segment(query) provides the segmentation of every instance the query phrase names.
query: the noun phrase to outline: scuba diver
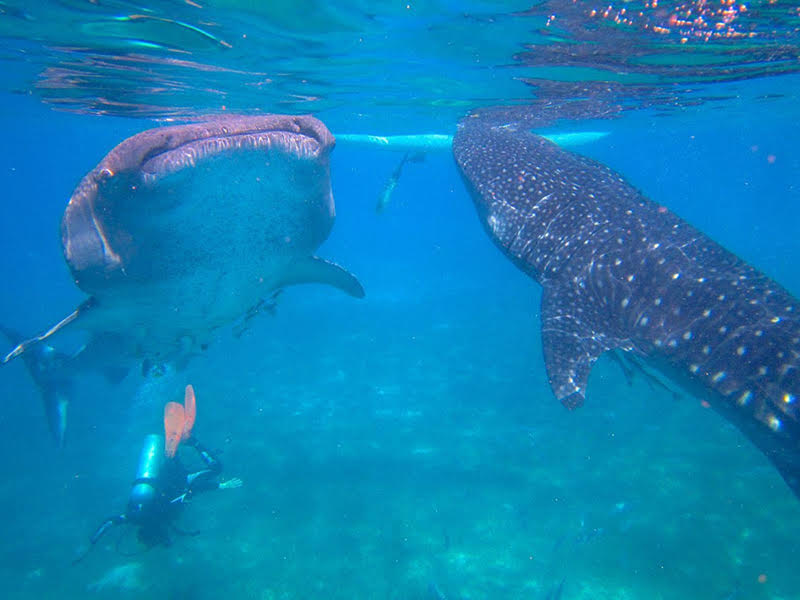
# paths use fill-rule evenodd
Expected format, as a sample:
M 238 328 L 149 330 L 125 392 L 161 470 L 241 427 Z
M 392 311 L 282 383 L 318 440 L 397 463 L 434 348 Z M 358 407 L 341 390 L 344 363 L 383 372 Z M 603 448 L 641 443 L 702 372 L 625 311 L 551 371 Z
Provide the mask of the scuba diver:
M 129 523 L 138 527 L 138 541 L 148 549 L 158 545 L 171 546 L 170 528 L 178 534 L 194 535 L 198 532 L 183 532 L 173 524 L 183 506 L 197 494 L 209 490 L 239 488 L 243 482 L 237 477 L 222 482 L 219 477 L 222 470 L 221 462 L 192 435 L 196 412 L 194 389 L 190 385 L 186 387 L 184 404 L 173 402 L 166 403 L 164 416 L 165 436 L 150 434 L 146 436 L 141 452 L 137 475 L 132 487 L 126 511 L 105 520 L 90 537 L 90 545 L 72 564 L 80 562 L 108 530 L 117 525 Z M 203 464 L 203 468 L 193 472 L 183 466 L 176 454 L 177 448 L 181 442 L 194 448 Z
M 50 431 L 59 448 L 63 447 L 65 438 L 67 411 L 69 400 L 72 395 L 72 382 L 73 378 L 69 368 L 69 363 L 72 357 L 64 353 L 58 351 L 47 343 L 42 343 L 37 345 L 30 351 L 22 355 L 24 364 L 41 395 Z M 12 343 L 17 344 L 24 340 L 23 336 L 13 329 L 0 325 L 0 333 Z
M 82 374 L 90 372 L 100 372 L 110 384 L 119 384 L 128 374 L 127 366 L 108 357 L 115 355 L 109 348 L 114 342 L 114 335 L 96 335 L 91 342 L 82 346 L 76 352 L 66 353 L 61 351 L 44 341 L 28 345 L 22 357 L 25 366 L 42 399 L 49 428 L 58 448 L 63 448 L 66 434 L 68 408 L 72 398 L 76 396 L 74 381 Z M 22 347 L 27 343 L 22 335 L 14 329 L 0 325 L 0 334 L 17 347 Z

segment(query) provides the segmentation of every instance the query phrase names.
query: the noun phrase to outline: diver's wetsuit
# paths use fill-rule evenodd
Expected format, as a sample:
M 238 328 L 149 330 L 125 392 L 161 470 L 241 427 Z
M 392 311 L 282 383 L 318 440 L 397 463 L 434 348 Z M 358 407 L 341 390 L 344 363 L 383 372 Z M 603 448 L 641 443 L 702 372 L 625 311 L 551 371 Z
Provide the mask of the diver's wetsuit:
M 193 437 L 184 444 L 194 447 L 206 467 L 200 471 L 190 472 L 183 466 L 177 456 L 167 460 L 164 464 L 161 472 L 154 481 L 147 481 L 156 489 L 156 495 L 147 506 L 129 504 L 127 512 L 109 518 L 98 527 L 89 539 L 92 546 L 113 526 L 126 523 L 130 523 L 140 527 L 138 536 L 140 541 L 148 547 L 159 544 L 170 545 L 169 527 L 182 506 L 196 493 L 220 488 L 219 476 L 222 470 L 222 463 L 215 457 Z

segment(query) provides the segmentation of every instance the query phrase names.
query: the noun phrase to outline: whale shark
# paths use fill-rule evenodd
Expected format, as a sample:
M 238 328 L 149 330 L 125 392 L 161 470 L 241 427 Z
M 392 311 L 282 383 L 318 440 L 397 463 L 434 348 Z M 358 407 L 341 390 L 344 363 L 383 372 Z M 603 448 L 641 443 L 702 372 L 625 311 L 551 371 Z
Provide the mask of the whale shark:
M 214 330 L 237 320 L 287 285 L 318 282 L 331 285 L 357 298 L 365 295 L 359 280 L 342 268 L 314 255 L 330 232 L 336 215 L 330 181 L 329 156 L 336 142 L 324 124 L 311 116 L 261 115 L 220 117 L 205 122 L 155 128 L 126 139 L 108 153 L 77 185 L 62 216 L 61 233 L 63 255 L 77 285 L 89 298 L 54 327 L 17 345 L 4 359 L 5 363 L 75 322 L 93 337 L 114 338 L 118 354 L 147 361 L 178 362 L 205 346 Z
M 797 420 L 800 397 L 800 313 L 798 300 L 780 285 L 668 210 L 652 201 L 607 166 L 571 152 L 513 123 L 493 125 L 478 117 L 467 117 L 460 123 L 452 149 L 485 230 L 496 245 L 523 272 L 543 286 L 541 310 L 542 342 L 547 375 L 554 395 L 570 410 L 583 405 L 590 369 L 602 353 L 615 352 L 706 403 L 734 425 L 770 460 L 796 496 L 800 497 L 800 425 Z

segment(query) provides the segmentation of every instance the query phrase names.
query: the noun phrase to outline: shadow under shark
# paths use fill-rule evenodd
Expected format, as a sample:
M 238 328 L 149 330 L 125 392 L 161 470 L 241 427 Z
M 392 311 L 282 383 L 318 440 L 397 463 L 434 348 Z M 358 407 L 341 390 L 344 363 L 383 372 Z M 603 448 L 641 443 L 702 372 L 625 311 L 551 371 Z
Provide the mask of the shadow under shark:
M 664 208 L 649 200 L 614 171 L 597 162 L 565 150 L 524 128 L 511 125 L 493 126 L 477 118 L 466 118 L 460 125 L 453 144 L 454 156 L 472 194 L 480 219 L 492 240 L 521 270 L 544 287 L 541 311 L 543 351 L 550 385 L 557 398 L 570 410 L 583 404 L 590 369 L 602 352 L 619 351 L 656 369 L 704 400 L 748 437 L 776 467 L 796 496 L 800 497 L 800 427 L 797 420 L 800 391 L 800 312 L 798 300 L 776 283 Z
M 63 215 L 61 229 L 63 253 L 77 285 L 91 296 L 70 315 L 40 335 L 21 342 L 4 358 L 3 363 L 27 352 L 73 321 L 90 333 L 89 347 L 95 338 L 115 339 L 115 353 L 140 360 L 180 362 L 205 344 L 212 331 L 237 320 L 285 285 L 315 282 L 332 285 L 357 298 L 365 295 L 359 280 L 345 270 L 313 255 L 332 230 L 335 213 L 330 181 L 329 158 L 335 140 L 321 121 L 309 116 L 262 115 L 221 117 L 209 122 L 152 129 L 129 138 L 118 145 L 78 184 Z

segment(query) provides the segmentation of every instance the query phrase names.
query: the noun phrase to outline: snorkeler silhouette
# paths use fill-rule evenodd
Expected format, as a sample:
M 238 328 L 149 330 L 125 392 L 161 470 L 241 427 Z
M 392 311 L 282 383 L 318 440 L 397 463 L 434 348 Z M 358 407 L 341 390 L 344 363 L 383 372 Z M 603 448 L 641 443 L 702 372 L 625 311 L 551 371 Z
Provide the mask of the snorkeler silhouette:
M 425 152 L 415 152 L 407 151 L 401 160 L 397 165 L 385 185 L 379 197 L 376 207 L 376 212 L 379 214 L 383 213 L 390 200 L 393 193 L 398 184 L 400 178 L 405 164 L 409 162 L 417 163 L 425 161 Z
M 175 527 L 174 522 L 183 506 L 197 493 L 218 489 L 230 489 L 240 487 L 243 482 L 238 478 L 220 482 L 222 463 L 191 434 L 196 414 L 196 403 L 193 389 L 191 385 L 186 387 L 184 404 L 170 402 L 165 406 L 164 417 L 165 435 L 151 434 L 146 436 L 141 452 L 137 475 L 132 487 L 126 512 L 106 519 L 91 536 L 89 546 L 72 564 L 80 562 L 103 535 L 114 526 L 129 523 L 138 527 L 138 541 L 148 549 L 157 545 L 171 546 L 170 529 L 180 534 L 196 535 L 196 532 L 184 532 Z M 204 465 L 202 470 L 191 472 L 183 466 L 176 454 L 178 446 L 182 441 L 195 449 Z

